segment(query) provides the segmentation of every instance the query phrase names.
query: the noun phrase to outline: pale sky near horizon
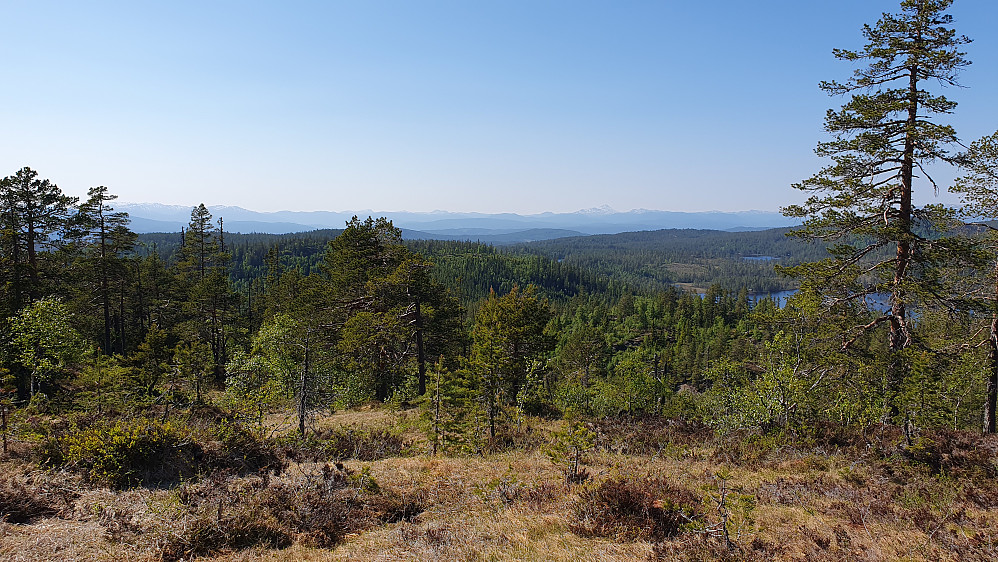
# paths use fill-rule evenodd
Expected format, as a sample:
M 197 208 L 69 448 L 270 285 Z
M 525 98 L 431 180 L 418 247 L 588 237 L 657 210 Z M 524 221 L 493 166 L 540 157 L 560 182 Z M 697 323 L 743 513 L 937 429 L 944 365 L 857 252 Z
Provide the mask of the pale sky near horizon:
M 92 2 L 8 0 L 0 5 L 0 52 L 5 78 L 0 93 L 0 177 L 28 165 L 72 195 L 83 196 L 89 186 L 105 185 L 123 201 L 192 205 L 199 203 L 235 205 L 254 210 L 565 212 L 600 206 L 686 211 L 772 209 L 803 199 L 790 185 L 815 173 L 824 162 L 813 155 L 826 110 L 842 104 L 817 89 L 819 80 L 847 80 L 854 66 L 831 57 L 832 48 L 861 48 L 861 26 L 899 8 L 897 0 L 716 0 L 712 2 L 545 0 L 246 1 Z M 998 129 L 998 1 L 956 0 L 951 10 L 957 31 L 975 40 L 964 48 L 973 64 L 962 73 L 963 88 L 942 91 L 960 104 L 951 120 L 966 143 Z M 923 202 L 933 200 L 923 187 L 917 195 Z

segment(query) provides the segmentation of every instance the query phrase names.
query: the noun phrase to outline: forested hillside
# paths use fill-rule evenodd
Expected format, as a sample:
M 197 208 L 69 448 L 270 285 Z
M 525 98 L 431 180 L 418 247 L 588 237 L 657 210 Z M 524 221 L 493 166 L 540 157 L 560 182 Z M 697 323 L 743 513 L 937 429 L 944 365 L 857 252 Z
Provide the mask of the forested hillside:
M 628 293 L 649 295 L 675 286 L 702 294 L 711 285 L 720 285 L 725 291 L 737 293 L 743 289 L 756 296 L 796 288 L 796 282 L 775 270 L 775 265 L 789 266 L 822 258 L 827 252 L 824 245 L 804 243 L 786 236 L 788 229 L 733 233 L 719 231 L 681 229 L 566 238 L 526 244 L 495 247 L 481 243 L 432 240 L 403 240 L 403 245 L 433 262 L 432 275 L 456 294 L 467 308 L 488 295 L 490 288 L 504 294 L 516 286 L 536 285 L 548 298 L 559 302 L 583 292 L 613 301 Z M 226 234 L 226 243 L 232 255 L 232 278 L 241 294 L 249 296 L 251 285 L 258 293 L 266 270 L 266 253 L 278 247 L 281 265 L 308 273 L 321 262 L 323 245 L 342 231 L 328 230 L 282 235 L 254 234 Z M 180 244 L 181 234 L 139 234 L 138 241 L 148 251 L 157 251 L 163 260 L 169 260 Z
M 526 250 L 648 290 L 660 289 L 673 283 L 702 291 L 715 283 L 732 290 L 745 289 L 754 294 L 763 294 L 796 288 L 795 281 L 774 270 L 774 265 L 790 266 L 823 258 L 827 253 L 825 244 L 809 244 L 787 237 L 788 228 L 736 233 L 708 230 L 664 230 L 548 240 L 521 246 Z

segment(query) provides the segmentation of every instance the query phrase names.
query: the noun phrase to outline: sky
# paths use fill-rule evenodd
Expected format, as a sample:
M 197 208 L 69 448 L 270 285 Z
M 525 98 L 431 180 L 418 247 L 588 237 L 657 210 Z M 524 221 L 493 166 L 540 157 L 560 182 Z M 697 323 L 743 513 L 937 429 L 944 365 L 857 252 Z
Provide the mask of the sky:
M 673 1 L 507 0 L 201 1 L 139 2 L 4 0 L 0 5 L 3 84 L 0 88 L 0 177 L 28 165 L 72 195 L 84 196 L 89 186 L 104 185 L 122 201 L 241 206 L 253 210 L 568 212 L 605 205 L 623 211 L 638 208 L 680 211 L 774 210 L 804 198 L 790 185 L 816 173 L 824 163 L 812 151 L 822 139 L 824 112 L 846 101 L 819 91 L 819 80 L 847 80 L 855 66 L 833 59 L 832 48 L 861 48 L 861 26 L 899 8 L 896 0 L 755 0 Z M 960 75 L 963 86 L 942 91 L 960 104 L 950 121 L 966 143 L 998 129 L 998 33 L 998 1 L 956 0 L 951 10 L 955 29 L 975 40 L 965 48 L 973 64 Z M 953 202 L 922 187 L 915 197 L 922 202 Z M 941 168 L 933 171 L 944 184 L 954 173 Z

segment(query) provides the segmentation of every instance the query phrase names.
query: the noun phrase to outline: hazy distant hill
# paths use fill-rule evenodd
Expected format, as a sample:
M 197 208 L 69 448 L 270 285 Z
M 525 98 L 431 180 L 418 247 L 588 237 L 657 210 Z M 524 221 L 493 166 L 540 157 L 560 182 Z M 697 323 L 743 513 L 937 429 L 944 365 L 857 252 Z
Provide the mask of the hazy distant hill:
M 606 207 L 569 213 L 513 214 L 457 213 L 437 211 L 427 213 L 375 211 L 368 210 L 343 212 L 323 211 L 296 211 L 256 212 L 233 206 L 208 206 L 214 217 L 223 217 L 226 231 L 246 233 L 283 233 L 342 227 L 353 216 L 385 216 L 410 233 L 409 238 L 421 238 L 425 233 L 444 240 L 479 240 L 494 243 L 510 243 L 581 235 L 602 234 L 673 228 L 691 228 L 736 231 L 758 230 L 796 224 L 777 212 L 757 211 L 727 212 L 685 212 L 642 210 L 619 212 Z M 129 213 L 135 232 L 177 232 L 188 223 L 192 207 L 170 205 L 119 203 L 115 208 Z
M 488 244 L 501 245 L 525 243 L 572 237 L 587 236 L 581 232 L 561 229 L 541 229 L 533 229 L 505 231 L 498 229 L 455 229 L 443 231 L 425 232 L 406 229 L 402 229 L 402 238 L 408 240 L 434 240 L 479 242 Z

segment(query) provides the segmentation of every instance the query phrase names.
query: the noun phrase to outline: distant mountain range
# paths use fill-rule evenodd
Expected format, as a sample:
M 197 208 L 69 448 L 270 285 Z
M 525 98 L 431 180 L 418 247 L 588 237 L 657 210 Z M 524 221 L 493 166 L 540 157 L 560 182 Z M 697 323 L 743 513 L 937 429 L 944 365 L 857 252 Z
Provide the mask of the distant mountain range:
M 423 213 L 413 212 L 377 212 L 369 210 L 344 212 L 322 211 L 295 211 L 257 212 L 234 206 L 208 206 L 215 219 L 222 217 L 225 231 L 243 233 L 267 233 L 276 234 L 332 228 L 339 229 L 355 215 L 362 218 L 385 216 L 401 229 L 406 239 L 477 240 L 496 244 L 524 242 L 582 235 L 603 234 L 672 228 L 690 228 L 735 231 L 756 230 L 795 225 L 795 221 L 775 212 L 759 211 L 724 212 L 683 212 L 648 210 L 643 209 L 619 212 L 607 207 L 582 210 L 572 213 L 547 213 L 524 215 L 509 213 L 494 214 L 435 211 Z M 129 213 L 132 230 L 141 233 L 178 231 L 189 222 L 192 208 L 178 205 L 118 203 L 115 209 Z

